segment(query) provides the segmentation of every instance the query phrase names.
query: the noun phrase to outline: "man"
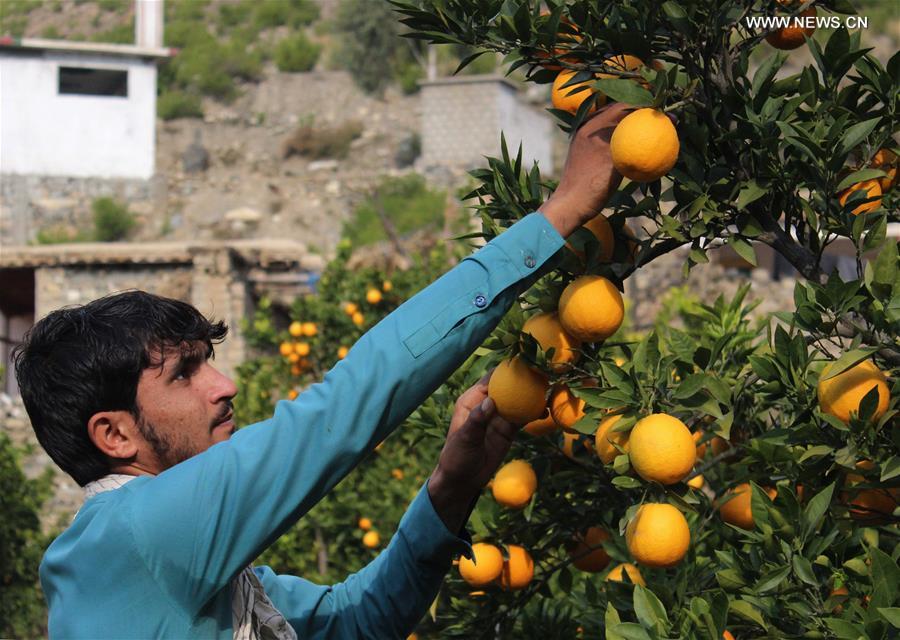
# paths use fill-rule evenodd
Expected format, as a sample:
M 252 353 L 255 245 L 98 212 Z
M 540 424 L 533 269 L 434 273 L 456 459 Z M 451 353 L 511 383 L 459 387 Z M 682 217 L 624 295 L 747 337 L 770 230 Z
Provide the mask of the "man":
M 272 419 L 235 431 L 230 404 L 237 388 L 208 362 L 215 344 L 224 339 L 226 327 L 209 321 L 187 304 L 134 291 L 109 297 L 79 307 L 55 311 L 36 324 L 15 356 L 21 392 L 38 439 L 56 463 L 86 489 L 86 501 L 71 525 L 48 549 L 41 566 L 41 581 L 50 607 L 49 630 L 53 637 L 404 638 L 432 602 L 454 554 L 469 551 L 463 528 L 475 499 L 508 450 L 513 428 L 495 415 L 483 379 L 460 398 L 437 467 L 408 509 L 389 545 L 371 564 L 338 585 L 324 586 L 248 565 L 300 518 L 449 376 L 491 332 L 519 294 L 545 271 L 569 234 L 599 212 L 619 180 L 609 157 L 609 136 L 626 109 L 618 104 L 591 118 L 573 139 L 560 185 L 538 212 L 529 215 L 405 303 L 366 334 L 324 378 L 293 401 L 279 401 Z

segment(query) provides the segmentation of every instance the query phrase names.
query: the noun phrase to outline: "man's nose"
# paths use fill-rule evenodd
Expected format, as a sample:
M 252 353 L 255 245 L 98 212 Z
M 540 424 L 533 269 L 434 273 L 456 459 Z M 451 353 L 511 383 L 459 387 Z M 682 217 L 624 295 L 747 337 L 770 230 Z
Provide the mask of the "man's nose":
M 212 378 L 211 391 L 212 396 L 211 401 L 216 402 L 234 397 L 237 393 L 237 387 L 233 380 L 210 365 Z

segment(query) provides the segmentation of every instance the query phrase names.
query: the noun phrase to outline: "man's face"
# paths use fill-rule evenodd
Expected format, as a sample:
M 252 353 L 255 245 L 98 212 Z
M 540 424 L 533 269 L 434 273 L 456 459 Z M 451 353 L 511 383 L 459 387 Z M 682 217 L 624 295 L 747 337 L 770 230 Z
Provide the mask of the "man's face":
M 151 366 L 142 372 L 137 389 L 138 427 L 144 440 L 141 444 L 147 455 L 148 470 L 158 473 L 204 451 L 214 444 L 227 440 L 235 431 L 231 402 L 237 391 L 233 381 L 220 373 L 209 363 L 206 344 L 193 342 L 188 348 L 167 350 L 164 355 L 157 353 L 151 358 Z

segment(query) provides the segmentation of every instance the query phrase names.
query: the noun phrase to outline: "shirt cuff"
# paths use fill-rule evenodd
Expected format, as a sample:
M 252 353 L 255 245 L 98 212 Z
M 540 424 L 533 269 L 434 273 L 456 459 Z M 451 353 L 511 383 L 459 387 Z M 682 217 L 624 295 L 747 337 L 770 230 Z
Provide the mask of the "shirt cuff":
M 465 528 L 457 535 L 449 530 L 434 509 L 428 490 L 427 480 L 412 502 L 401 520 L 398 529 L 409 542 L 409 547 L 417 561 L 434 562 L 448 562 L 457 555 L 472 556 L 471 547 L 472 543 L 471 536 Z

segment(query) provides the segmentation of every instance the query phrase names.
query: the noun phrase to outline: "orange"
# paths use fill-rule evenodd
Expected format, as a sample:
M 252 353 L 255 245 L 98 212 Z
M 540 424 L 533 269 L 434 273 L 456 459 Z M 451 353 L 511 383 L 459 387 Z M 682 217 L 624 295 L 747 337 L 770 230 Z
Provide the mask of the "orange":
M 549 411 L 547 411 L 544 417 L 532 421 L 528 423 L 523 427 L 523 431 L 533 436 L 544 436 L 557 430 L 558 426 Z
M 724 630 L 723 632 L 722 639 L 725 640 L 735 640 L 734 636 L 728 630 Z
M 629 563 L 621 563 L 612 568 L 605 579 L 607 581 L 624 582 L 623 573 L 627 573 L 631 583 L 643 586 L 647 585 L 636 565 Z
M 337 356 L 339 360 L 345 358 L 349 351 L 348 347 L 344 346 L 340 346 L 337 352 Z
M 516 545 L 507 545 L 507 550 L 508 558 L 504 561 L 502 572 L 500 576 L 500 584 L 502 588 L 510 590 L 516 590 L 524 588 L 531 582 L 534 572 L 534 563 L 532 558 L 528 552 L 523 547 Z
M 693 433 L 693 438 L 696 444 L 696 457 L 698 460 L 704 458 L 707 448 L 706 442 L 700 443 L 706 433 L 702 430 L 699 430 Z
M 672 505 L 664 503 L 646 503 L 640 506 L 626 528 L 626 544 L 633 557 L 641 564 L 652 567 L 671 567 L 677 565 L 686 554 L 690 544 L 690 532 L 687 521 L 682 513 Z
M 610 540 L 611 536 L 608 531 L 598 526 L 592 526 L 585 531 L 577 535 L 573 544 L 569 545 L 568 552 L 573 559 L 572 564 L 577 568 L 586 572 L 599 572 L 606 568 L 610 561 L 610 557 L 602 546 L 603 542 Z
M 900 166 L 900 158 L 892 151 L 886 148 L 882 148 L 873 157 L 870 166 L 884 170 L 888 174 L 884 177 L 879 179 L 878 178 L 882 193 L 886 193 L 897 181 L 898 171 L 898 166 Z
M 598 214 L 582 226 L 591 232 L 597 240 L 600 246 L 599 257 L 600 262 L 607 263 L 612 260 L 615 245 L 614 238 L 614 233 L 608 219 L 603 214 Z M 570 249 L 582 260 L 585 260 L 585 253 L 573 247 L 569 244 Z
M 620 415 L 610 416 L 601 421 L 595 435 L 595 447 L 598 457 L 606 464 L 611 464 L 621 452 L 613 445 L 617 445 L 627 453 L 630 447 L 629 438 L 629 432 L 614 432 L 612 429 L 621 416 Z
M 358 307 L 354 302 L 344 304 L 343 310 L 345 314 L 351 317 L 358 312 Z
M 852 518 L 866 525 L 872 525 L 883 524 L 889 521 L 887 517 L 891 515 L 898 504 L 900 497 L 900 489 L 891 489 L 876 487 L 857 489 L 853 486 L 861 483 L 872 484 L 872 481 L 859 474 L 848 473 L 846 477 L 845 490 L 841 495 L 842 501 L 850 507 L 849 513 Z M 870 460 L 863 460 L 856 464 L 857 469 L 870 470 L 874 468 L 874 463 Z
M 293 352 L 287 356 L 288 361 L 295 364 L 299 363 L 301 356 L 295 352 Z
M 396 480 L 402 480 L 404 477 L 404 473 L 401 469 L 397 468 L 393 468 L 391 472 L 392 477 Z
M 510 422 L 517 424 L 524 424 L 542 417 L 546 410 L 546 394 L 550 387 L 545 376 L 529 366 L 523 358 L 516 356 L 500 363 L 492 373 L 488 386 L 488 395 L 494 401 L 499 415 Z
M 581 441 L 581 433 L 564 431 L 562 449 L 564 455 L 570 459 L 574 460 L 578 454 L 574 448 L 575 442 L 583 442 L 584 449 L 590 452 L 592 451 L 590 441 Z M 577 451 L 581 451 L 579 448 Z
M 551 88 L 551 101 L 554 108 L 575 114 L 583 103 L 594 93 L 592 89 L 590 80 L 575 83 L 564 87 L 578 73 L 573 70 L 561 70 Z M 595 111 L 598 105 L 604 105 L 605 99 L 601 95 L 590 108 L 589 113 Z
M 292 353 L 294 348 L 292 343 L 286 341 L 279 344 L 279 351 L 282 356 L 287 357 Z
M 871 360 L 866 360 L 834 377 L 825 380 L 833 363 L 827 364 L 823 369 L 817 387 L 818 401 L 823 412 L 836 417 L 845 423 L 849 423 L 851 414 L 858 412 L 860 403 L 864 396 L 874 388 L 878 389 L 878 405 L 871 420 L 876 421 L 886 412 L 889 401 L 889 391 L 885 374 Z
M 287 396 L 289 400 L 293 400 L 297 398 L 299 394 L 298 390 L 292 389 L 290 391 L 289 389 Z
M 500 576 L 503 568 L 503 557 L 500 549 L 490 543 L 474 543 L 472 547 L 472 553 L 474 557 L 474 561 L 464 557 L 460 557 L 458 568 L 461 576 L 469 585 L 478 587 L 487 585 Z
M 601 276 L 593 275 L 586 275 L 575 279 L 564 290 L 559 300 L 559 318 L 562 325 L 569 334 L 584 342 L 593 342 L 604 340 L 614 334 L 621 325 L 624 317 L 624 303 L 620 293 L 613 283 Z
M 872 200 L 858 205 L 852 210 L 852 215 L 857 215 L 871 211 L 878 208 L 881 204 L 881 199 L 882 191 L 881 184 L 879 179 L 870 179 L 852 185 L 839 194 L 839 202 L 843 206 L 854 192 L 865 190 L 865 199 L 876 198 Z
M 379 534 L 375 531 L 370 530 L 365 533 L 362 539 L 363 545 L 369 548 L 377 548 L 380 544 L 380 538 Z
M 372 523 L 370 519 L 365 517 L 361 517 L 358 521 L 358 527 L 366 532 L 372 528 Z
M 309 355 L 310 351 L 310 345 L 305 342 L 299 342 L 294 344 L 294 351 L 298 356 L 303 357 Z
M 766 41 L 775 48 L 782 50 L 789 50 L 796 49 L 805 43 L 805 37 L 811 37 L 816 27 L 796 26 L 793 23 L 793 18 L 790 18 L 792 22 L 790 26 L 779 29 L 766 36 Z M 798 16 L 801 20 L 817 15 L 816 7 L 811 7 Z
M 303 322 L 302 325 L 302 333 L 304 336 L 311 337 L 315 336 L 317 333 L 317 325 L 312 322 Z
M 644 479 L 667 485 L 679 482 L 689 475 L 696 461 L 696 448 L 693 437 L 687 427 L 678 419 L 670 415 L 659 413 L 648 416 L 638 421 L 630 433 L 629 441 L 630 447 L 629 453 L 632 467 Z
M 492 492 L 495 499 L 498 503 L 509 508 L 518 509 L 524 508 L 528 504 L 537 489 L 537 476 L 529 463 L 523 460 L 513 460 L 501 467 L 494 476 L 492 483 Z
M 379 303 L 382 299 L 382 292 L 375 288 L 371 288 L 367 290 L 366 297 L 366 301 L 370 304 L 375 305 Z
M 392 291 L 393 287 L 392 282 L 388 280 L 384 280 L 382 284 L 382 291 L 387 292 L 385 293 Z
M 752 512 L 752 490 L 749 483 L 742 483 L 727 492 L 724 497 L 728 500 L 719 506 L 720 515 L 725 522 L 748 530 L 755 529 L 755 524 Z M 774 488 L 764 488 L 769 498 L 774 498 L 777 493 Z
M 703 475 L 702 474 L 693 477 L 687 481 L 688 486 L 698 490 L 702 488 L 705 482 Z
M 624 176 L 636 182 L 651 182 L 665 175 L 676 163 L 680 147 L 678 136 L 674 126 L 671 121 L 663 112 L 649 108 L 642 108 L 631 113 L 621 120 L 614 130 L 610 142 L 610 149 L 614 166 Z
M 360 326 L 364 323 L 364 316 L 361 312 L 357 311 L 352 314 L 352 320 L 355 325 Z
M 298 365 L 300 364 L 295 364 L 291 366 L 290 371 L 291 375 L 298 376 L 302 373 L 302 368 Z
M 710 443 L 714 457 L 715 456 L 719 455 L 732 448 L 733 446 L 731 442 L 719 436 L 714 436 Z
M 288 329 L 289 333 L 292 337 L 300 337 L 302 334 L 302 323 L 298 321 L 295 321 L 290 324 Z
M 565 331 L 558 318 L 558 314 L 543 312 L 531 316 L 523 325 L 522 332 L 531 335 L 539 344 L 541 348 L 545 352 L 552 348 L 554 352 L 551 363 L 553 371 L 558 373 L 566 370 L 573 363 L 577 361 L 579 354 L 580 343 Z
M 562 47 L 554 47 L 553 51 L 553 55 L 565 62 L 570 63 L 577 63 L 578 59 L 573 56 L 565 56 L 572 44 L 576 44 L 582 40 L 578 27 L 565 17 L 561 17 L 560 22 L 560 28 L 557 34 L 557 41 L 565 45 Z M 546 69 L 556 71 L 563 69 L 561 65 L 551 62 L 543 62 L 539 64 Z M 543 60 L 547 60 L 551 57 L 547 52 L 540 50 L 535 50 L 533 54 L 537 58 Z M 541 10 L 541 16 L 549 15 L 549 10 Z
M 550 397 L 550 412 L 557 426 L 568 430 L 576 423 L 585 416 L 584 408 L 586 402 L 573 394 L 567 385 L 556 385 L 553 390 Z

